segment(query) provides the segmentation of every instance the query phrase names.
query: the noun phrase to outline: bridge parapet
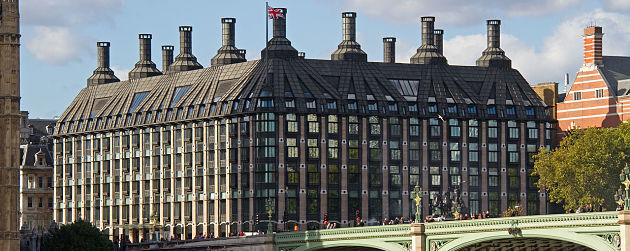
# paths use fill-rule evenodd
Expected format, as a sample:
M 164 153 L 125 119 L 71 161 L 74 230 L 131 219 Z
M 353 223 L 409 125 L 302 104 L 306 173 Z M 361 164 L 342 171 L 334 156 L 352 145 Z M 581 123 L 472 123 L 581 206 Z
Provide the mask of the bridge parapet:
M 453 221 L 440 222 L 425 224 L 425 234 L 427 235 L 458 234 L 476 232 L 499 231 L 506 230 L 516 224 L 521 230 L 530 229 L 565 228 L 584 227 L 607 226 L 618 226 L 618 214 L 614 211 L 608 212 L 585 213 L 575 214 L 566 214 L 544 215 L 493 218 L 477 220 Z

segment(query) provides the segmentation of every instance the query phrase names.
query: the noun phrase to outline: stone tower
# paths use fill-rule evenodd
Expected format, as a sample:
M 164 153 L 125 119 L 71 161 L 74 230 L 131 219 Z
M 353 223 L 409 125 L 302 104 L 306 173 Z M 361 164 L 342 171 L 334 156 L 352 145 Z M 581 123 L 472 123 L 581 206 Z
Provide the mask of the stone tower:
M 0 126 L 0 250 L 19 250 L 18 214 L 19 176 L 19 152 L 20 106 L 19 81 L 20 83 L 19 42 L 20 37 L 19 28 L 19 14 L 18 10 L 19 0 L 0 0 Z

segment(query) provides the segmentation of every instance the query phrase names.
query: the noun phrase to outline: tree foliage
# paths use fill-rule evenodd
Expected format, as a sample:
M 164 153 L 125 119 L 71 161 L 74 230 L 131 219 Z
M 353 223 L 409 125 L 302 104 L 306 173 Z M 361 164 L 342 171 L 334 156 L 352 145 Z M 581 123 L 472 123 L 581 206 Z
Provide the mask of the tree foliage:
M 618 129 L 598 128 L 593 128 L 573 130 L 560 144 L 560 146 L 550 151 L 544 148 L 540 149 L 539 153 L 534 156 L 534 171 L 540 178 L 537 185 L 548 193 L 550 201 L 563 204 L 566 211 L 590 204 L 597 205 L 602 202 L 606 208 L 611 209 L 615 208 L 615 202 L 613 196 L 620 184 L 619 179 L 619 174 L 627 162 L 630 155 L 630 124 L 624 123 Z
M 71 224 L 61 226 L 59 229 L 53 230 L 50 233 L 44 241 L 44 246 L 43 250 L 52 250 L 77 251 L 96 250 L 111 251 L 113 248 L 112 244 L 106 235 L 100 232 L 98 228 L 95 227 L 88 222 L 81 220 L 79 220 Z

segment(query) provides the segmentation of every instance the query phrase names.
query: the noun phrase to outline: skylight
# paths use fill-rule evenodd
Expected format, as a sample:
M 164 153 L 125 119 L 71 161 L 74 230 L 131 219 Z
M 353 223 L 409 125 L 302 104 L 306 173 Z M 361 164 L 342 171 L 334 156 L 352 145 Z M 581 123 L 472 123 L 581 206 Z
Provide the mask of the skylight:
M 131 103 L 131 105 L 129 109 L 129 112 L 134 112 L 134 111 L 142 102 L 149 94 L 150 92 L 146 91 L 148 92 L 143 92 L 135 93 Z
M 188 86 L 184 86 L 178 87 L 175 88 L 173 97 L 171 102 L 170 105 L 171 108 L 175 106 L 184 95 L 190 88 L 191 87 L 189 84 Z

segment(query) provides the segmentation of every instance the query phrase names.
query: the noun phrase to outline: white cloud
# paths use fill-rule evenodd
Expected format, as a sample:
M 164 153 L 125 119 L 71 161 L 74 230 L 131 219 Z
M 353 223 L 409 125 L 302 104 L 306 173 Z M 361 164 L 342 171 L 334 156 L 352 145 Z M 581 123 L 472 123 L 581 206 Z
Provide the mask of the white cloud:
M 505 13 L 509 16 L 539 16 L 552 13 L 570 7 L 577 5 L 584 0 L 527 0 L 517 1 L 481 0 L 477 1 L 463 0 L 390 0 L 386 1 L 380 0 L 350 0 L 345 3 L 347 7 L 387 21 L 395 23 L 399 22 L 406 23 L 418 23 L 421 16 L 433 15 L 439 18 L 437 21 L 444 24 L 453 24 L 464 25 L 476 22 L 492 17 L 501 16 Z M 610 0 L 613 1 L 624 1 L 622 0 Z
M 121 66 L 111 66 L 110 68 L 113 70 L 115 75 L 122 81 L 128 80 L 128 75 L 130 71 L 130 69 L 119 67 Z
M 29 34 L 25 34 L 26 46 L 27 50 L 34 55 L 36 59 L 48 64 L 57 65 L 79 61 L 88 54 L 86 52 L 92 39 L 87 38 L 82 31 L 86 27 L 102 22 L 111 21 L 115 13 L 119 12 L 123 4 L 123 0 L 55 0 L 51 1 L 31 0 L 23 0 L 20 5 L 21 19 L 22 24 L 33 27 L 33 32 Z
M 21 18 L 23 23 L 28 25 L 65 26 L 78 26 L 112 19 L 112 13 L 119 12 L 123 5 L 123 0 L 54 0 L 50 1 L 34 0 L 22 0 L 20 6 Z
M 582 39 L 583 29 L 589 25 L 589 16 L 597 20 L 597 25 L 602 26 L 604 31 L 603 48 L 604 55 L 630 55 L 630 26 L 626 25 L 630 22 L 630 17 L 597 9 L 592 12 L 575 16 L 565 20 L 558 25 L 552 35 L 543 38 L 542 46 L 538 48 L 514 35 L 503 33 L 501 39 L 501 47 L 512 61 L 513 68 L 518 69 L 531 84 L 550 81 L 562 82 L 564 74 L 568 73 L 573 77 L 582 64 L 583 56 L 583 43 Z M 476 60 L 486 46 L 486 34 L 474 34 L 473 35 L 459 36 L 444 41 L 444 53 L 450 64 L 461 65 L 474 65 Z
M 630 10 L 630 1 L 626 0 L 604 0 L 604 5 L 608 10 L 615 11 L 626 11 Z
M 58 65 L 74 61 L 81 61 L 80 55 L 84 53 L 86 48 L 68 27 L 57 27 L 53 26 L 49 27 L 45 26 L 34 26 L 35 35 L 25 43 L 28 51 L 35 55 L 37 59 L 46 63 L 54 65 Z

